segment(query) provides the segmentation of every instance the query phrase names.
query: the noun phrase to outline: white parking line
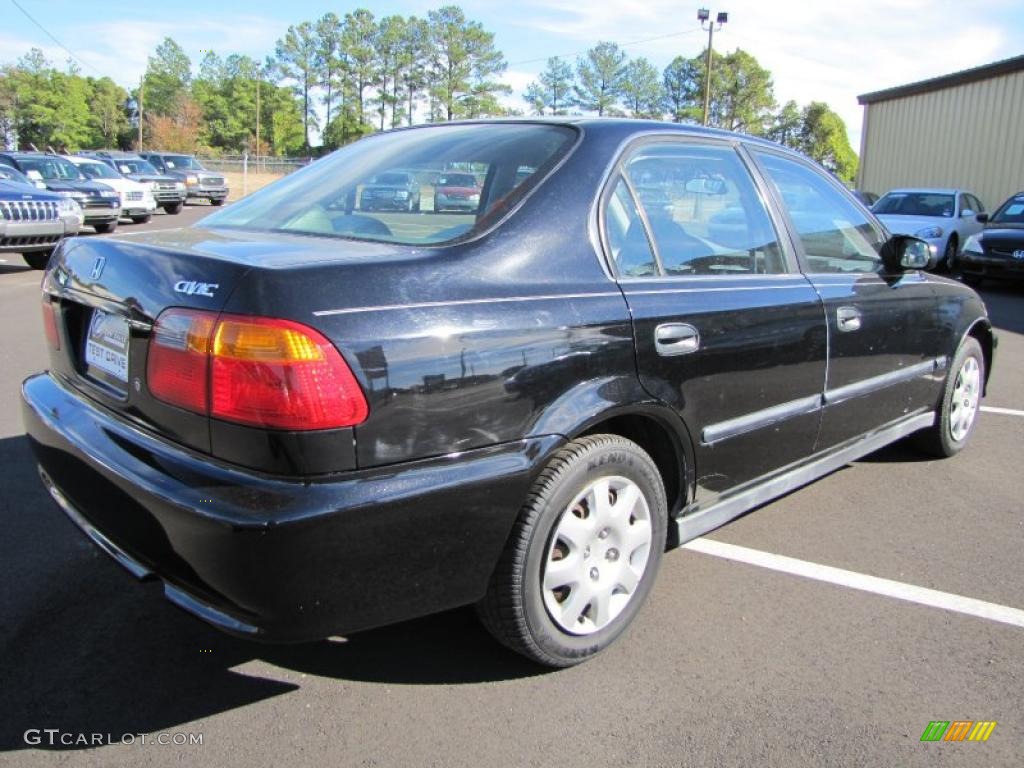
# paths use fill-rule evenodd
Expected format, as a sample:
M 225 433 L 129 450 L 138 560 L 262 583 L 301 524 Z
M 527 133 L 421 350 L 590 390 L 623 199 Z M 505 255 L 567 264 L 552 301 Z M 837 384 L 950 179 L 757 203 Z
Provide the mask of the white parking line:
M 1007 415 L 1019 416 L 1024 417 L 1024 410 L 1019 410 L 990 406 L 981 406 L 980 411 L 986 412 Z
M 967 597 L 784 556 L 704 538 L 697 538 L 683 545 L 684 548 L 705 554 L 877 594 L 1024 628 L 1024 610 L 1014 608 Z

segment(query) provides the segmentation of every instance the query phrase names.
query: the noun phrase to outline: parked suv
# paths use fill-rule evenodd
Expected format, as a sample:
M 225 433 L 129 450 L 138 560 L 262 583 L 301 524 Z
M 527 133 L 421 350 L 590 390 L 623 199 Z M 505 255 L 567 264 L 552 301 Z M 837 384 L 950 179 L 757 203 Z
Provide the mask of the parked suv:
M 14 167 L 34 182 L 59 195 L 75 199 L 84 211 L 84 224 L 93 226 L 98 233 L 109 233 L 116 229 L 121 209 L 120 194 L 108 185 L 87 179 L 68 158 L 53 154 L 36 152 L 2 152 L 0 156 L 0 163 Z
M 77 166 L 79 170 L 85 177 L 106 184 L 120 193 L 122 204 L 121 216 L 129 218 L 136 224 L 148 222 L 157 206 L 151 185 L 138 182 L 127 178 L 101 160 L 82 156 L 69 156 L 68 159 Z
M 359 200 L 359 206 L 362 211 L 389 210 L 419 211 L 421 203 L 420 185 L 411 173 L 399 171 L 389 171 L 376 175 L 363 185 Z
M 153 151 L 139 152 L 141 157 L 147 160 L 160 172 L 185 183 L 188 199 L 207 199 L 213 206 L 220 206 L 228 196 L 229 190 L 223 174 L 206 170 L 194 156 L 176 153 Z
M 92 150 L 79 152 L 80 156 L 93 157 L 104 162 L 127 178 L 151 186 L 157 205 L 169 214 L 176 215 L 180 213 L 186 199 L 186 186 L 184 180 L 162 174 L 148 161 L 136 154 L 114 150 Z
M 0 165 L 0 253 L 20 252 L 28 265 L 34 269 L 44 269 L 54 249 L 63 237 L 76 234 L 81 224 L 81 209 L 75 200 L 38 188 L 26 177 L 10 166 Z
M 50 496 L 97 545 L 138 577 L 158 577 L 169 600 L 215 626 L 251 639 L 289 641 L 346 634 L 472 603 L 499 641 L 542 664 L 565 667 L 591 657 L 626 631 L 651 590 L 664 552 L 905 436 L 934 456 L 952 456 L 969 444 L 996 343 L 980 296 L 959 282 L 922 272 L 930 252 L 921 239 L 892 235 L 830 174 L 805 156 L 751 136 L 652 121 L 569 119 L 429 125 L 371 135 L 183 230 L 146 231 L 130 238 L 77 238 L 57 250 L 41 286 L 48 363 L 21 387 L 26 432 Z M 476 211 L 457 216 L 356 210 L 358 189 L 397 166 L 428 180 L 450 167 L 478 168 L 483 182 Z M 128 623 L 121 601 L 93 606 L 112 625 Z M 686 630 L 668 654 L 701 652 Z M 888 504 L 884 488 L 865 485 L 864 503 Z M 666 594 L 695 588 L 684 582 L 666 585 Z

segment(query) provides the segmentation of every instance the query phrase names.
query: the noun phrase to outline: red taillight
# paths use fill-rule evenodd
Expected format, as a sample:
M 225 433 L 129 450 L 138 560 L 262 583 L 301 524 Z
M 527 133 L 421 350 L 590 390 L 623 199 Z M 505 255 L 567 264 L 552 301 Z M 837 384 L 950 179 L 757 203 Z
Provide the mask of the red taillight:
M 185 408 L 231 422 L 285 430 L 312 430 L 353 426 L 365 420 L 369 408 L 356 379 L 336 348 L 317 331 L 292 321 L 256 317 L 224 315 L 219 318 L 213 313 L 171 308 L 159 317 L 151 340 L 147 375 L 151 392 L 158 398 Z
M 217 313 L 180 309 L 169 309 L 161 314 L 157 320 L 149 346 L 147 365 L 147 380 L 151 393 L 159 399 L 186 409 L 204 414 L 208 413 L 209 348 L 217 317 Z
M 45 336 L 52 349 L 60 351 L 60 340 L 58 328 L 57 317 L 58 308 L 49 298 L 46 294 L 43 295 L 42 312 L 44 331 Z

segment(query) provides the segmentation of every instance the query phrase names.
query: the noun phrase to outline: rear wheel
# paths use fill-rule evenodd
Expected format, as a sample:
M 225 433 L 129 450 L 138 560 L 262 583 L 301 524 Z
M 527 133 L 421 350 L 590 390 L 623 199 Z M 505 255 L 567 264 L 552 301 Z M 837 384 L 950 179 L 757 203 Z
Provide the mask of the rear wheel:
M 108 222 L 98 223 L 93 225 L 96 232 L 100 234 L 106 234 L 114 232 L 118 225 L 118 220 Z
M 954 358 L 947 374 L 937 424 L 919 434 L 917 443 L 927 453 L 940 457 L 953 456 L 965 447 L 975 427 L 985 380 L 985 362 L 983 352 L 978 341 L 972 337 L 967 337 L 961 345 Z
M 31 253 L 26 253 L 22 254 L 25 261 L 33 270 L 42 270 L 46 268 L 49 260 L 53 252 L 53 249 L 50 250 Z
M 178 203 L 167 204 L 163 206 L 164 211 L 168 214 L 175 215 L 179 214 L 183 208 L 183 202 L 176 202 Z
M 151 220 L 152 216 L 147 214 L 142 216 L 132 216 L 131 221 L 136 224 L 143 224 L 147 223 Z
M 575 440 L 559 451 L 539 476 L 525 502 L 478 611 L 485 626 L 504 645 L 536 662 L 553 667 L 567 667 L 584 661 L 617 640 L 640 609 L 655 579 L 664 547 L 667 521 L 666 500 L 661 476 L 650 456 L 634 443 L 616 435 L 594 435 Z
M 955 271 L 957 264 L 958 244 L 958 240 L 955 234 L 950 236 L 943 255 L 942 268 L 951 274 Z

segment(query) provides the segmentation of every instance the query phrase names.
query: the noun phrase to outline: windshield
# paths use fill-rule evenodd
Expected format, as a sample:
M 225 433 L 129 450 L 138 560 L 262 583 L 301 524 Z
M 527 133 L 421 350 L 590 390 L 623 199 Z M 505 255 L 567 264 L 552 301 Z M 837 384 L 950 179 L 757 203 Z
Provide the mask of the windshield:
M 76 165 L 78 169 L 85 177 L 93 179 L 118 179 L 122 177 L 119 174 L 104 163 L 84 163 Z
M 373 183 L 381 185 L 396 185 L 400 186 L 410 183 L 409 177 L 405 174 L 401 173 L 383 173 L 385 174 L 380 174 L 375 178 Z
M 167 168 L 177 170 L 206 170 L 194 157 L 183 155 L 164 155 L 162 158 Z
M 932 217 L 950 218 L 954 215 L 955 204 L 953 194 L 919 192 L 890 192 L 885 195 L 873 206 L 872 210 L 875 214 L 884 215 L 898 215 Z
M 5 165 L 0 165 L 0 179 L 31 185 L 32 183 L 30 179 L 29 179 L 16 169 Z
M 1024 225 L 1024 194 L 1010 199 L 991 217 L 990 221 L 994 223 L 1007 224 L 1017 224 Z
M 159 172 L 146 160 L 132 158 L 134 159 L 116 159 L 115 162 L 118 170 L 123 174 L 146 174 L 159 175 Z
M 441 174 L 436 183 L 436 186 L 447 186 L 454 187 L 473 188 L 477 186 L 475 176 L 468 174 L 449 174 Z
M 71 162 L 57 158 L 20 158 L 19 162 L 27 176 L 29 171 L 35 171 L 45 180 L 50 181 L 54 180 L 71 181 L 83 180 L 83 176 Z
M 201 226 L 296 233 L 408 244 L 435 244 L 469 238 L 498 221 L 567 153 L 577 135 L 575 129 L 557 125 L 496 123 L 488 124 L 434 126 L 379 134 L 362 139 L 259 191 L 203 221 Z M 472 169 L 474 176 L 485 179 L 478 206 L 442 214 L 434 199 L 435 180 L 453 165 Z M 395 175 L 412 181 L 383 189 L 372 184 Z M 524 166 L 534 170 L 528 175 L 521 172 Z M 402 173 L 392 171 L 396 165 L 404 169 Z

